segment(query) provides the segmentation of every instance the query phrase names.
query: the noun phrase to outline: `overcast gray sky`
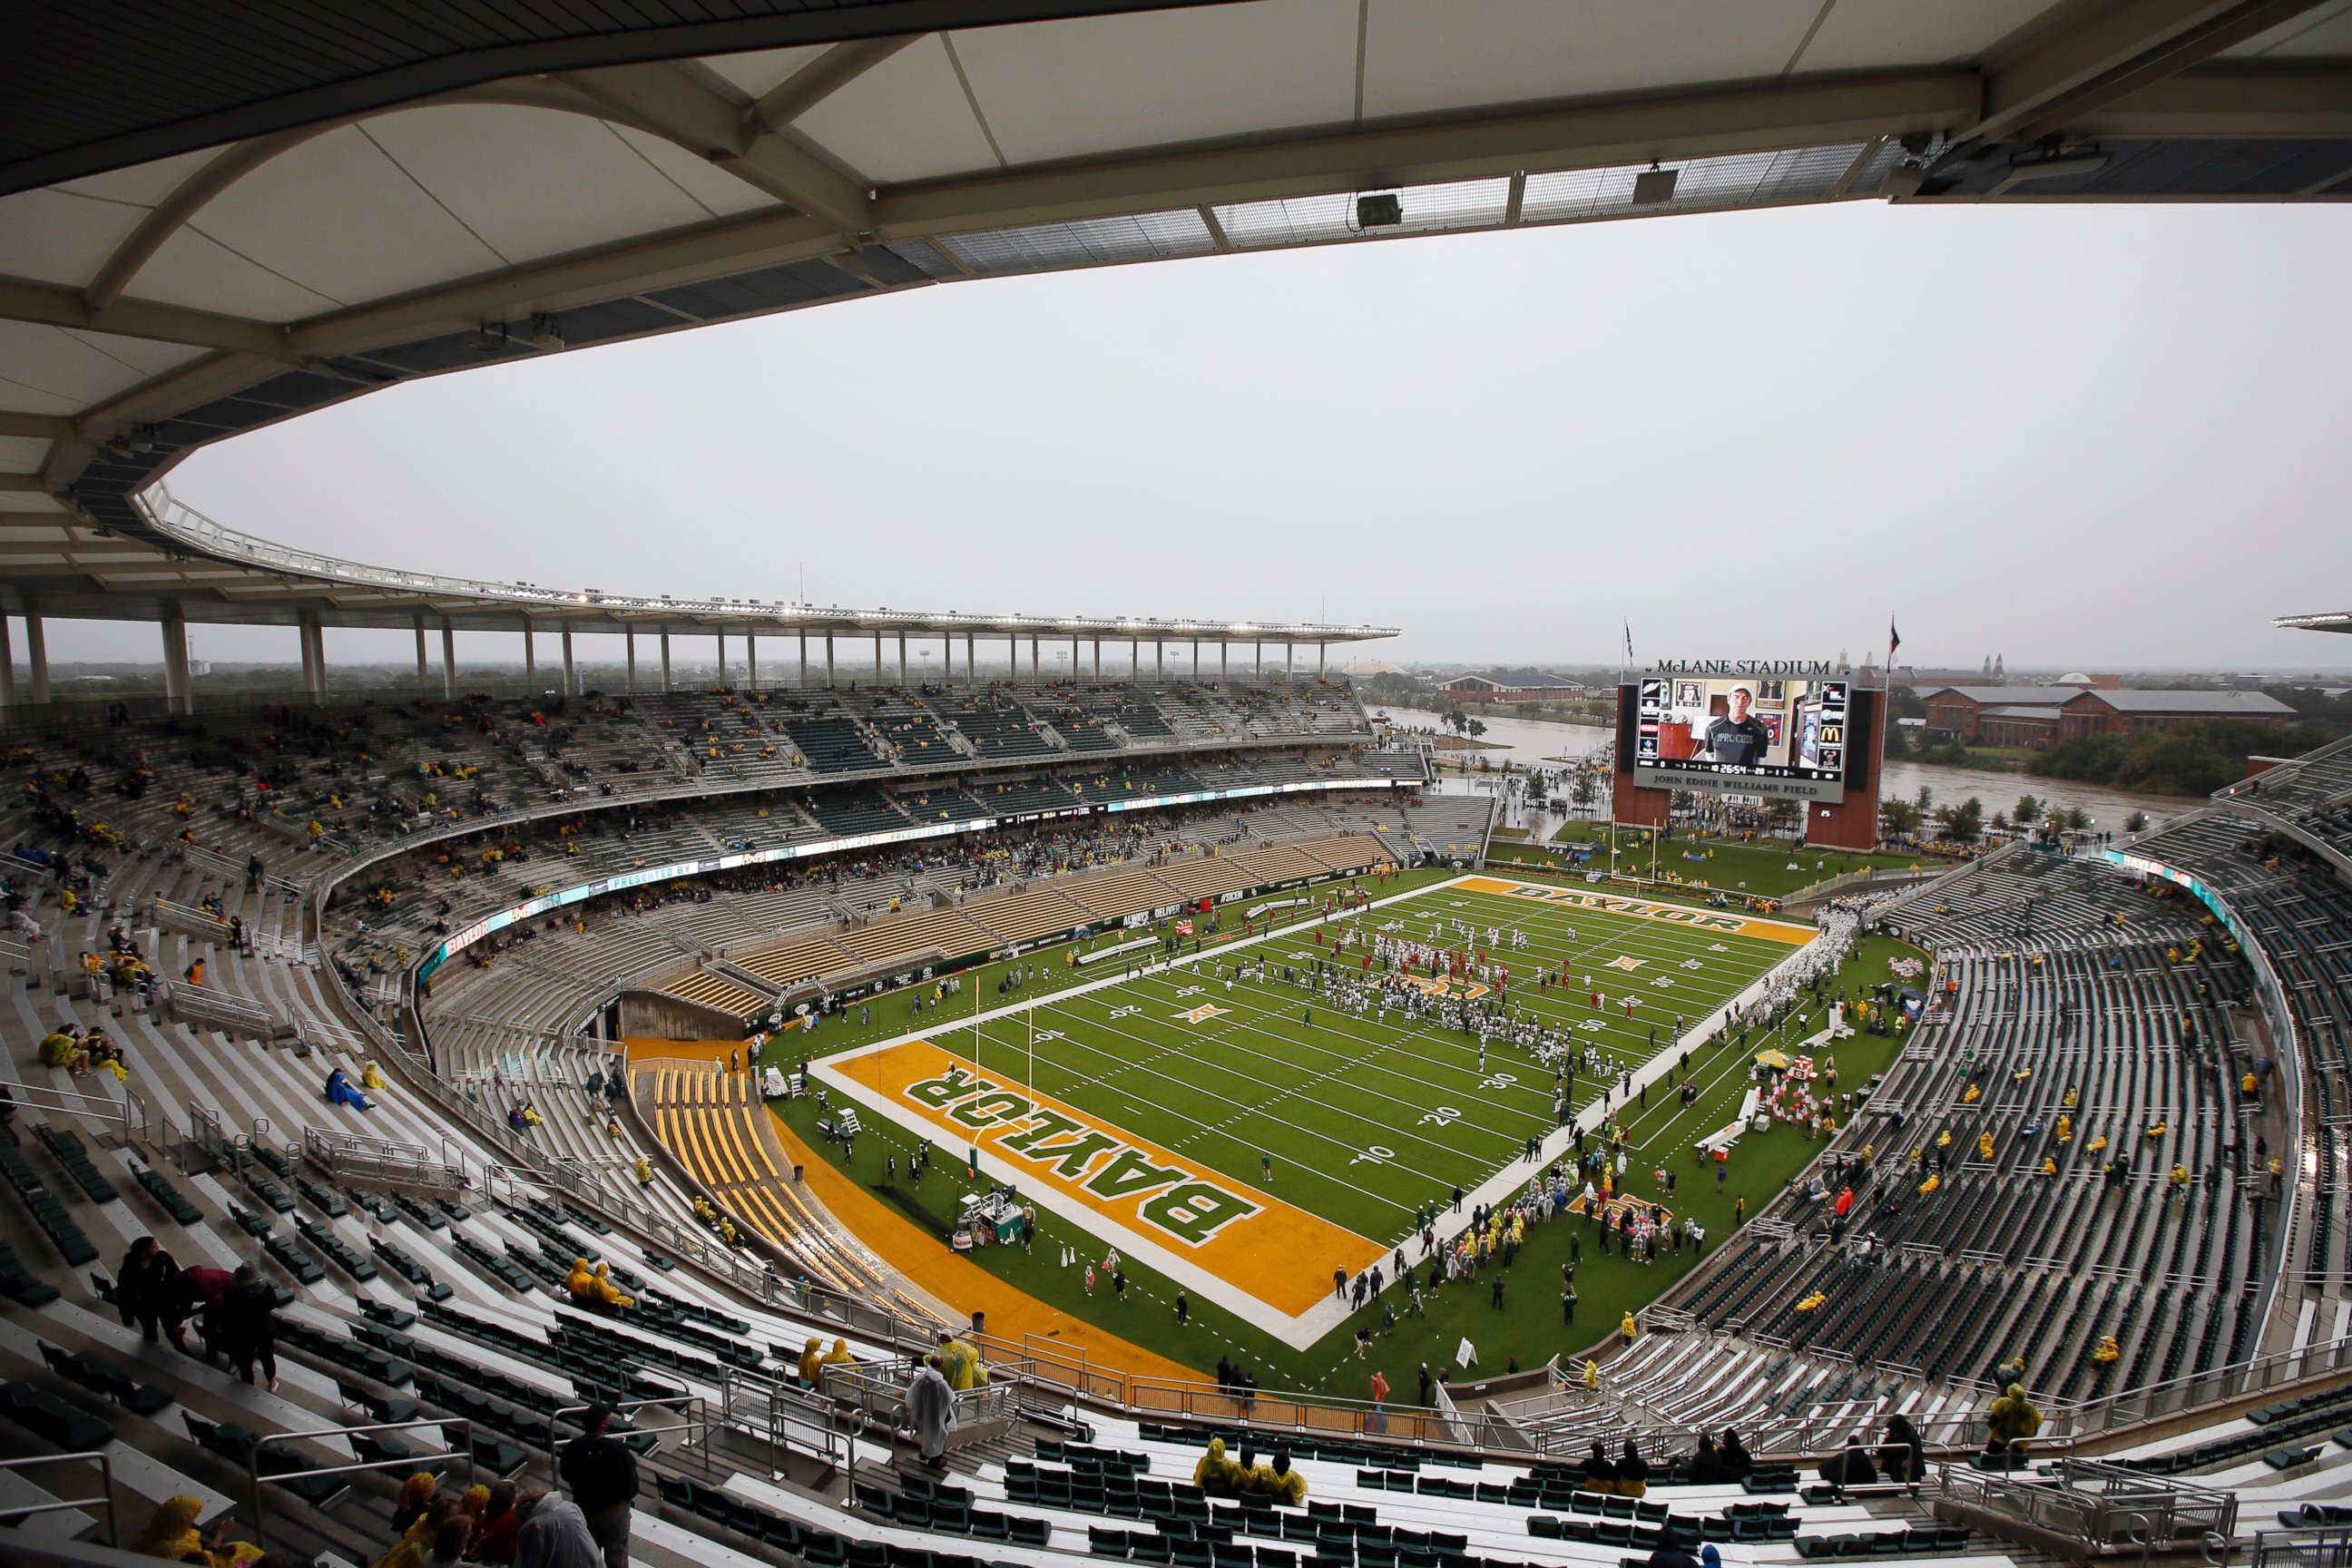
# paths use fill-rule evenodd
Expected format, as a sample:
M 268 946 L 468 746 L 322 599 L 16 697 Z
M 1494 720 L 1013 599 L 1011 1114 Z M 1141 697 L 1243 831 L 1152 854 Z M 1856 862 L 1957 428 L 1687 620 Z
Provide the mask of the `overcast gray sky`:
M 190 460 L 172 480 L 180 497 L 236 528 L 364 560 L 569 587 L 792 598 L 897 607 L 1343 619 L 1402 626 L 1390 658 L 1613 662 L 1626 618 L 1639 657 L 1828 657 L 1881 647 L 1892 609 L 1913 662 L 2121 668 L 2352 666 L 2352 640 L 2271 630 L 2273 614 L 2352 607 L 2346 432 L 2352 429 L 2352 208 L 2337 205 L 1933 207 L 1861 203 L 1207 258 L 936 288 L 412 384 L 226 444 Z M 293 657 L 291 632 L 199 629 L 198 652 L 215 658 Z M 149 633 L 61 627 L 56 657 L 152 656 Z M 405 646 L 344 637 L 342 657 Z

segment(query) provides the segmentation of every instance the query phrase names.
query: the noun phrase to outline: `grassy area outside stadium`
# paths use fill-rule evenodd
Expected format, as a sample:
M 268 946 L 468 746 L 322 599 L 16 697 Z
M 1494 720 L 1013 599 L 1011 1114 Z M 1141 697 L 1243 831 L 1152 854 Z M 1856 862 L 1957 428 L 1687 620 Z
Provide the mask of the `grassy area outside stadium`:
M 1188 1323 L 1176 1319 L 1176 1282 L 1126 1250 L 1127 1297 L 1117 1299 L 1103 1269 L 1087 1293 L 1084 1264 L 1101 1261 L 1112 1229 L 1039 1203 L 1034 1244 L 971 1251 L 969 1260 L 1025 1295 L 1176 1362 L 1205 1371 L 1223 1359 L 1252 1371 L 1266 1387 L 1361 1398 L 1376 1368 L 1408 1399 L 1421 1366 L 1484 1376 L 1585 1349 L 1694 1268 L 1696 1253 L 1664 1251 L 1648 1266 L 1601 1252 L 1591 1222 L 1573 1215 L 1530 1226 L 1514 1261 L 1444 1285 L 1412 1235 L 1415 1211 L 1517 1165 L 1528 1137 L 1552 1129 L 1552 1074 L 1517 1044 L 1490 1043 L 1482 1067 L 1475 1037 L 1402 1017 L 1337 1012 L 1299 979 L 1329 948 L 1304 931 L 1240 946 L 1231 907 L 1185 967 L 1106 977 L 1051 952 L 967 975 L 965 992 L 917 1016 L 908 995 L 885 996 L 805 1042 L 788 1033 L 771 1044 L 768 1061 L 796 1068 L 810 1046 L 839 1060 L 845 1047 L 874 1048 L 914 1033 L 983 1078 L 1129 1135 L 1158 1159 L 1174 1156 L 1372 1247 L 1384 1262 L 1401 1243 L 1424 1297 L 1420 1317 L 1399 1289 L 1358 1312 L 1326 1305 L 1330 1330 L 1304 1344 L 1276 1322 L 1303 1296 L 1329 1293 L 1331 1267 L 1303 1241 L 1239 1260 L 1282 1310 L 1190 1291 Z M 1452 873 L 1406 873 L 1382 889 L 1384 904 L 1351 921 L 1419 942 L 1460 921 L 1522 932 L 1526 947 L 1496 950 L 1522 1012 L 1596 1046 L 1612 1069 L 1634 1068 L 1672 1039 L 1675 1015 L 1695 1022 L 1794 950 L 1790 945 L 1546 900 L 1440 886 Z M 1630 1145 L 1623 1190 L 1699 1221 L 1714 1246 L 1729 1234 L 1741 1205 L 1755 1214 L 1820 1148 L 1785 1124 L 1741 1140 L 1720 1184 L 1693 1152 L 1697 1140 L 1733 1119 L 1758 1049 L 1797 1042 L 1819 1027 L 1825 1000 L 1892 977 L 1889 959 L 1917 956 L 1901 944 L 1873 938 L 1780 1029 L 1696 1047 L 1685 1068 L 1697 1098 L 1686 1108 L 1664 1081 L 1617 1111 Z M 951 1232 L 965 1195 L 991 1184 L 966 1177 L 964 1135 L 866 1116 L 852 1153 L 819 1131 L 828 1113 L 803 1098 L 772 1104 L 797 1137 L 884 1205 L 933 1237 Z M 1864 1035 L 1837 1043 L 1842 1084 L 1862 1084 L 1891 1062 L 1895 1041 Z M 1598 1085 L 1586 1074 L 1573 1100 L 1589 1127 Z M 1561 1265 L 1576 1266 L 1573 1322 L 1563 1307 Z M 1566 962 L 1570 984 L 1543 990 L 1533 980 Z M 1027 1002 L 973 1028 L 974 1000 L 982 1012 Z M 933 1158 L 918 1182 L 912 1157 L 926 1143 Z M 1369 1356 L 1356 1355 L 1358 1329 L 1373 1331 Z M 1620 1000 L 1630 988 L 1642 996 L 1628 1022 Z M 1465 1341 L 1478 1359 L 1466 1373 L 1455 1362 Z M 1593 987 L 1610 993 L 1606 1012 L 1590 1005 Z

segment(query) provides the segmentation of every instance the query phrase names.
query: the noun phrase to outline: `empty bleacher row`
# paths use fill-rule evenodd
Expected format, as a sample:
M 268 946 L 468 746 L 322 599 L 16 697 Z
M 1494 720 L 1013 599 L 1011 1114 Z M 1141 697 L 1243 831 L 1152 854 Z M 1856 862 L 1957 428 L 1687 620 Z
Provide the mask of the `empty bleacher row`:
M 2271 829 L 2265 823 L 2218 810 L 2189 815 L 2135 842 L 2131 851 L 2196 876 L 2218 895 L 2260 948 L 2276 978 L 2300 1047 L 2307 1110 L 2300 1168 L 2311 1176 L 2308 1227 L 2291 1265 L 2315 1287 L 2352 1276 L 2352 1183 L 2347 1183 L 2347 1162 L 2352 1154 L 2352 887 L 2305 843 Z M 2329 747 L 2328 762 L 2343 754 Z
M 799 1186 L 786 1178 L 790 1163 L 781 1149 L 753 1074 L 720 1072 L 712 1064 L 654 1061 L 631 1066 L 634 1098 L 662 1143 L 725 1210 L 790 1252 L 810 1276 L 833 1289 L 856 1292 L 921 1321 L 932 1311 L 880 1272 L 864 1252 L 834 1232 L 830 1219 L 805 1203 Z

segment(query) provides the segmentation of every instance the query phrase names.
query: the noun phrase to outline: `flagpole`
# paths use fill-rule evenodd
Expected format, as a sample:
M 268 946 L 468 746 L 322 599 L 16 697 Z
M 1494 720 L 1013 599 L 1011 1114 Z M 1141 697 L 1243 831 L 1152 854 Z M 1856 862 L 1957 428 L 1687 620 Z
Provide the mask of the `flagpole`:
M 1880 828 L 1880 804 L 1883 800 L 1885 787 L 1885 770 L 1889 736 L 1894 726 L 1895 717 L 1892 710 L 1893 661 L 1901 642 L 1894 613 L 1890 610 L 1890 639 L 1886 663 L 1883 674 L 1881 717 L 1879 788 L 1874 803 L 1874 842 L 1883 842 L 1884 835 Z

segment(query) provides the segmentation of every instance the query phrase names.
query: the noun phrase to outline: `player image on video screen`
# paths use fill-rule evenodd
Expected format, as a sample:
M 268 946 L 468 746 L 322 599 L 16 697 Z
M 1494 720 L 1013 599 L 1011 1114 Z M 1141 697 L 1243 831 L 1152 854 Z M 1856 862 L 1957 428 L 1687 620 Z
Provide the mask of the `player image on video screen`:
M 1730 766 L 1746 767 L 1765 763 L 1775 741 L 1771 732 L 1753 713 L 1755 692 L 1750 685 L 1735 683 L 1726 694 L 1726 713 L 1710 718 L 1703 731 L 1697 757 Z

